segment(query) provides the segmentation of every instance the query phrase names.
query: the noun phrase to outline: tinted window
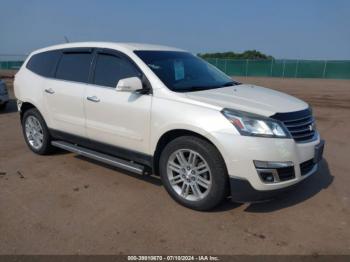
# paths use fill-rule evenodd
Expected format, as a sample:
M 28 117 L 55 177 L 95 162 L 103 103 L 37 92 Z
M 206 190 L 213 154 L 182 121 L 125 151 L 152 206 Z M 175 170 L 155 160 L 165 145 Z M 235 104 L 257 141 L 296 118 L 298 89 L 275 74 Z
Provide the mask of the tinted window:
M 55 67 L 61 53 L 60 51 L 48 51 L 50 52 L 45 52 L 34 55 L 31 57 L 26 66 L 28 69 L 38 74 L 46 77 L 50 77 L 53 76 L 54 67 Z
M 65 80 L 81 82 L 88 82 L 89 72 L 91 62 L 92 54 L 90 53 L 64 53 L 59 63 L 56 74 L 56 78 Z
M 238 83 L 234 81 L 228 76 L 213 66 L 201 59 L 187 52 L 171 51 L 134 51 L 163 82 L 171 90 L 179 92 L 189 92 L 223 87 L 228 86 L 237 85 Z
M 115 87 L 120 79 L 137 76 L 141 75 L 132 63 L 123 58 L 117 56 L 106 54 L 99 54 L 97 58 L 95 70 L 94 80 L 94 84 L 99 85 L 111 87 Z

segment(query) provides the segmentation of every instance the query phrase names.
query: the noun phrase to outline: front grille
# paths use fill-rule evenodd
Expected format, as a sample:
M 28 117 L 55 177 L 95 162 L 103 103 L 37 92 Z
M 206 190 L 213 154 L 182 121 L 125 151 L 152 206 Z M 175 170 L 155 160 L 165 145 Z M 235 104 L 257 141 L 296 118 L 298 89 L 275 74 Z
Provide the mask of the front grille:
M 279 120 L 284 123 L 285 126 L 289 131 L 296 142 L 304 142 L 313 139 L 316 134 L 314 120 L 310 109 L 305 110 L 287 113 L 277 113 L 270 118 Z
M 303 176 L 307 174 L 312 170 L 315 165 L 315 164 L 313 160 L 314 159 L 310 159 L 310 160 L 304 162 L 300 164 L 300 169 L 302 177 Z

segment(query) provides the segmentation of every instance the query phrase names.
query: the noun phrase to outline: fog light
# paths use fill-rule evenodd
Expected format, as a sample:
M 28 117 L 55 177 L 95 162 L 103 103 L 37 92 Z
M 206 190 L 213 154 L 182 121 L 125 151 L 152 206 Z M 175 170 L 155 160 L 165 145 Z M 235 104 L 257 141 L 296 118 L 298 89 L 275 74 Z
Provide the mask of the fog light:
M 262 180 L 266 182 L 270 183 L 274 182 L 274 177 L 272 173 L 272 172 L 261 171 L 260 173 L 259 173 Z
M 293 162 L 289 161 L 285 162 L 265 161 L 260 161 L 254 160 L 254 164 L 256 168 L 258 174 L 263 183 L 275 183 L 292 179 L 295 177 L 294 171 L 294 167 Z
M 281 181 L 279 179 L 278 173 L 276 169 L 270 169 L 262 168 L 264 169 L 256 168 L 257 172 L 261 180 L 265 183 L 273 183 Z

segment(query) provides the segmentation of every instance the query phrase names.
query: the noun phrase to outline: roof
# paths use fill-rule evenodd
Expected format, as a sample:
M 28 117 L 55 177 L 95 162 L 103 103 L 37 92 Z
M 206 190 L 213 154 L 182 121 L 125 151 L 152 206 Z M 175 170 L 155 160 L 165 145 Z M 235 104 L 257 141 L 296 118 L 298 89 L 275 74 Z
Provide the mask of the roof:
M 172 47 L 165 46 L 161 45 L 157 45 L 141 43 L 135 43 L 101 42 L 75 42 L 73 43 L 68 43 L 57 45 L 52 46 L 40 49 L 34 52 L 35 53 L 52 50 L 59 49 L 67 48 L 88 47 L 105 48 L 109 48 L 119 50 L 129 51 L 142 50 L 148 50 L 171 51 L 184 51 L 184 50 Z

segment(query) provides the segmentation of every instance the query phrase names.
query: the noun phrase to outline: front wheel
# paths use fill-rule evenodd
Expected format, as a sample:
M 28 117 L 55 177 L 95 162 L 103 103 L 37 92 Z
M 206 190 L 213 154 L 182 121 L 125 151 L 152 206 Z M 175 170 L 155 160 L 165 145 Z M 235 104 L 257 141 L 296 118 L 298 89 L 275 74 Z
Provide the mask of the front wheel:
M 218 150 L 210 143 L 203 139 L 190 136 L 184 136 L 176 139 L 169 143 L 162 152 L 160 159 L 160 172 L 161 178 L 166 189 L 173 199 L 185 206 L 197 210 L 208 210 L 213 208 L 219 204 L 227 196 L 228 190 L 228 177 L 225 164 Z

